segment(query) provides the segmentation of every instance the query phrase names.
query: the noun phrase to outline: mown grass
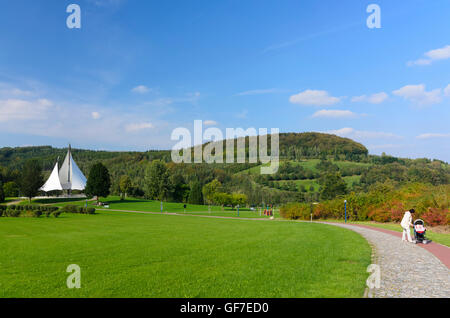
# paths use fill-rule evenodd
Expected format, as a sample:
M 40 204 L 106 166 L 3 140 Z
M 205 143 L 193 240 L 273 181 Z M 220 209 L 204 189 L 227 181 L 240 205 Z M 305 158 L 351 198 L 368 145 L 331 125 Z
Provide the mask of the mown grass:
M 0 282 L 0 297 L 362 297 L 365 287 L 366 269 L 370 262 L 371 248 L 362 237 L 351 231 L 327 225 L 292 222 L 260 221 L 204 218 L 192 216 L 159 215 L 113 212 L 101 212 L 96 215 L 63 214 L 60 218 L 0 218 L 1 261 Z M 81 268 L 81 289 L 67 289 L 66 284 L 68 264 L 78 264 Z
M 258 207 L 253 211 L 248 208 L 239 208 L 239 214 L 236 208 L 215 206 L 186 204 L 186 209 L 184 209 L 184 203 L 179 203 L 163 202 L 163 213 L 195 214 L 204 215 L 234 217 L 255 218 L 268 218 L 261 213 Z M 110 196 L 102 199 L 100 201 L 109 205 L 108 210 L 121 211 L 129 211 L 152 212 L 158 213 L 161 212 L 161 201 L 130 198 L 121 201 L 119 196 Z M 87 201 L 86 199 L 74 198 L 52 198 L 50 199 L 36 199 L 32 201 L 32 204 L 48 204 L 61 207 L 67 205 L 73 205 L 93 207 L 97 209 L 105 210 L 107 208 L 95 206 L 95 201 Z M 25 201 L 20 204 L 28 204 L 28 201 Z M 275 217 L 279 216 L 278 212 L 276 212 Z

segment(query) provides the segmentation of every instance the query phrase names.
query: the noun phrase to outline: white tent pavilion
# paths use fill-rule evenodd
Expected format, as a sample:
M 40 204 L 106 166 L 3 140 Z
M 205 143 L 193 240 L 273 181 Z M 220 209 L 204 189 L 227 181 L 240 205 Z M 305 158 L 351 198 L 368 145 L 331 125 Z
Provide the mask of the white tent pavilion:
M 54 168 L 48 180 L 40 189 L 45 192 L 57 190 L 84 190 L 86 185 L 86 178 L 78 167 L 73 158 L 71 152 L 71 148 L 69 144 L 68 152 L 62 165 L 58 173 L 58 162 L 56 163 Z
M 61 183 L 59 179 L 58 168 L 58 163 L 57 161 L 52 172 L 50 176 L 46 182 L 40 189 L 41 190 L 47 192 L 55 190 L 63 190 Z

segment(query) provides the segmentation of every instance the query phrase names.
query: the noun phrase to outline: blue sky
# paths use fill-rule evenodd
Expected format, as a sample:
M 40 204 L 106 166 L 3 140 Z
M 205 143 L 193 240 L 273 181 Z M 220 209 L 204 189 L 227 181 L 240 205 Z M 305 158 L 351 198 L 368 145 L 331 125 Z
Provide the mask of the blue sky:
M 22 0 L 2 1 L 0 16 L 0 146 L 46 145 L 65 146 L 69 141 L 77 148 L 120 150 L 168 149 L 176 142 L 169 139 L 175 127 L 193 128 L 193 120 L 199 119 L 224 131 L 228 127 L 279 128 L 281 132 L 319 131 L 333 133 L 360 141 L 374 154 L 385 152 L 396 156 L 437 158 L 450 161 L 450 0 L 358 1 L 354 0 L 286 1 L 218 1 L 58 0 L 36 1 Z M 81 29 L 68 29 L 66 7 L 73 2 L 81 7 Z M 368 29 L 366 8 L 373 2 L 381 7 L 381 29 Z

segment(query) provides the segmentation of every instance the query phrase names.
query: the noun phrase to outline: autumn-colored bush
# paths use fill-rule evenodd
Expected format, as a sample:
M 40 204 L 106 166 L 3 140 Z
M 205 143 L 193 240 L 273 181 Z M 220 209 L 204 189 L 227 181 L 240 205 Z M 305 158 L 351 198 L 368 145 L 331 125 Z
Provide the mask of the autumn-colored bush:
M 446 225 L 450 224 L 450 185 L 446 185 L 434 186 L 426 184 L 417 183 L 409 184 L 397 189 L 391 183 L 387 182 L 386 183 L 373 185 L 368 192 L 362 193 L 351 193 L 333 200 L 324 201 L 313 206 L 313 219 L 344 219 L 344 200 L 347 200 L 347 219 L 355 221 L 363 221 L 370 220 L 380 222 L 400 222 L 403 217 L 404 212 L 412 208 L 416 209 L 415 219 L 422 218 L 426 224 L 431 226 L 440 225 Z M 280 213 L 283 217 L 290 219 L 309 219 L 310 213 L 311 205 L 307 203 L 295 203 L 286 205 L 281 208 Z
M 370 219 L 377 222 L 387 222 L 391 221 L 391 212 L 383 208 L 378 208 L 373 210 L 369 213 L 369 215 Z
M 429 208 L 427 212 L 426 212 L 421 216 L 425 223 L 431 226 L 444 225 L 448 224 L 449 209 L 443 209 Z
M 389 210 L 390 214 L 390 220 L 394 222 L 400 222 L 402 219 L 405 211 L 407 210 L 402 202 L 396 201 L 392 202 L 391 202 Z
M 308 220 L 310 217 L 311 212 L 311 208 L 310 205 L 303 203 L 291 203 L 285 205 L 280 208 L 280 215 L 284 218 L 294 220 L 300 219 L 303 220 Z

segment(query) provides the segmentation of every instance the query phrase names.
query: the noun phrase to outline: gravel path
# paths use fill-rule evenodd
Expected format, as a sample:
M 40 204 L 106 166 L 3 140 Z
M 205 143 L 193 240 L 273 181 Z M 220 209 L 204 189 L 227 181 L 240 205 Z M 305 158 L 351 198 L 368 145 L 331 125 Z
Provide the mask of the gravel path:
M 430 297 L 437 298 L 450 298 L 450 270 L 437 258 L 432 254 L 423 248 L 414 244 L 403 242 L 398 237 L 375 230 L 346 224 L 320 222 L 353 230 L 365 237 L 372 246 L 375 254 L 373 262 L 379 265 L 381 270 L 381 281 L 380 288 L 369 289 L 368 297 L 379 298 L 391 297 L 400 298 L 417 298 L 422 297 L 426 298 Z

